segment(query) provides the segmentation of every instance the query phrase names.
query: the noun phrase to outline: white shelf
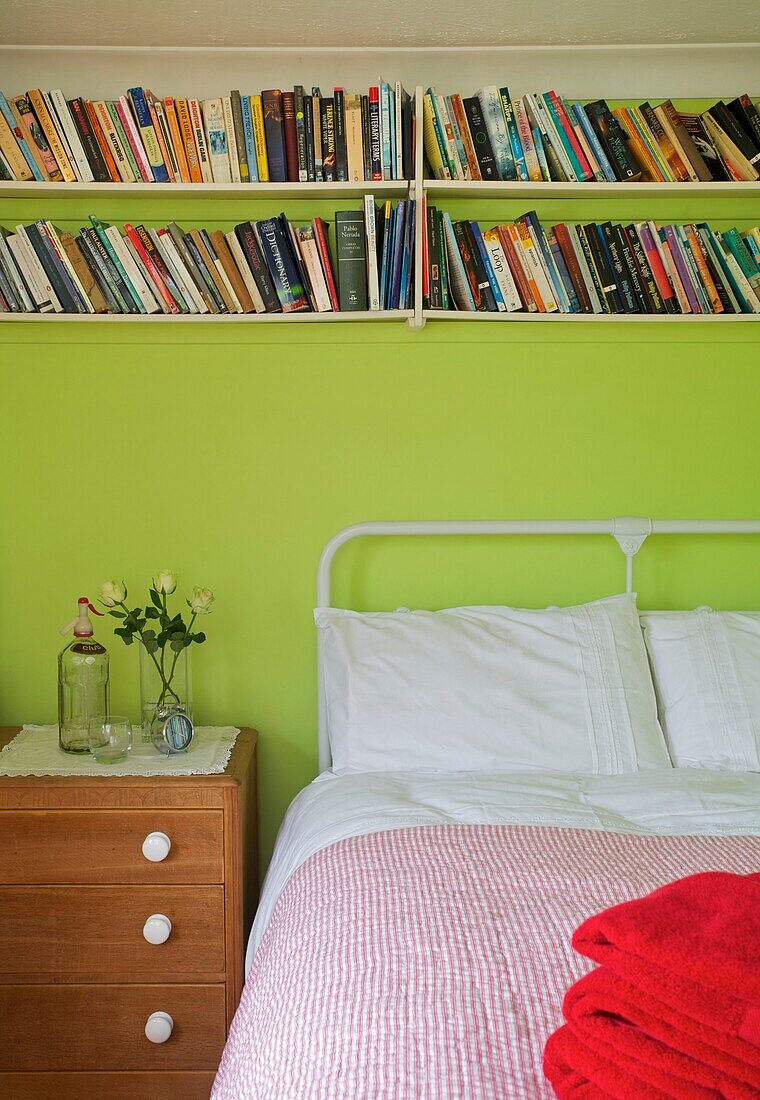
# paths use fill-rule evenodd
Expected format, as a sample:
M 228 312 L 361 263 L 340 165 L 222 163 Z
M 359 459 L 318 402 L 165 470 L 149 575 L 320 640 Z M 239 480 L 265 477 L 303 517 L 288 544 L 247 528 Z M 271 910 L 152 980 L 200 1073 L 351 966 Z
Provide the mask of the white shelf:
M 567 322 L 582 323 L 587 322 L 648 323 L 652 322 L 681 323 L 760 321 L 760 314 L 702 314 L 698 315 L 686 314 L 605 314 L 525 313 L 521 312 L 507 313 L 444 311 L 439 310 L 423 310 L 423 322 L 434 321 L 531 322 Z
M 415 314 L 412 310 L 386 310 L 382 311 L 317 312 L 244 314 L 217 314 L 205 315 L 193 314 L 171 315 L 157 314 L 153 315 L 131 314 L 60 314 L 54 313 L 38 314 L 6 313 L 0 314 L 0 322 L 33 323 L 86 323 L 90 324 L 121 323 L 157 324 L 208 323 L 238 324 L 263 323 L 297 323 L 330 322 L 335 323 L 358 322 L 394 322 L 411 320 Z
M 539 197 L 596 197 L 613 196 L 617 198 L 628 196 L 678 196 L 691 195 L 695 197 L 713 196 L 754 198 L 760 200 L 760 182 L 715 182 L 663 183 L 639 181 L 626 183 L 618 182 L 545 182 L 425 180 L 423 185 L 427 194 L 431 196 L 508 198 Z
M 313 198 L 361 197 L 366 194 L 391 197 L 407 195 L 410 187 L 409 181 L 382 181 L 287 183 L 216 184 L 212 183 L 193 184 L 175 183 L 65 183 L 0 181 L 0 198 L 33 198 L 42 197 L 75 198 L 84 195 L 101 197 L 109 195 L 173 198 L 180 196 L 193 196 L 198 198 L 219 197 L 246 197 L 257 200 L 276 197 Z

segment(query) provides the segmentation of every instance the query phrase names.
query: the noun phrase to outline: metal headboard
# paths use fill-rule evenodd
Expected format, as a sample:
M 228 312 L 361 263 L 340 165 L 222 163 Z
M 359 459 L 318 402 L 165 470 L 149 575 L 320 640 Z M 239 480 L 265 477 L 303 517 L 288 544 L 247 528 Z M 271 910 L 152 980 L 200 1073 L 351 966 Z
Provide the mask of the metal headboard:
M 745 519 L 733 520 L 676 520 L 626 516 L 609 519 L 581 520 L 431 521 L 367 522 L 346 527 L 331 538 L 321 554 L 317 574 L 317 606 L 324 607 L 331 605 L 331 569 L 336 552 L 348 542 L 358 538 L 375 537 L 430 535 L 442 536 L 465 535 L 610 535 L 616 540 L 626 560 L 626 592 L 633 591 L 633 559 L 649 534 L 704 535 L 760 534 L 760 520 Z M 331 756 L 327 727 L 321 643 L 318 648 L 319 725 L 318 736 L 318 755 L 320 772 L 330 768 Z

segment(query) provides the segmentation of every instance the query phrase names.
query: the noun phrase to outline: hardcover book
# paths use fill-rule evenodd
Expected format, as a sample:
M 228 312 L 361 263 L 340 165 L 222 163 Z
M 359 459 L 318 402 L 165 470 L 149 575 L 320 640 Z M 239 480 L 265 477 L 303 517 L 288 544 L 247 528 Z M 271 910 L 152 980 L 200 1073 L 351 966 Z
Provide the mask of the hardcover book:
M 367 260 L 366 253 L 364 217 L 362 211 L 336 211 L 335 220 L 338 292 L 341 311 L 364 311 L 368 309 L 367 292 Z

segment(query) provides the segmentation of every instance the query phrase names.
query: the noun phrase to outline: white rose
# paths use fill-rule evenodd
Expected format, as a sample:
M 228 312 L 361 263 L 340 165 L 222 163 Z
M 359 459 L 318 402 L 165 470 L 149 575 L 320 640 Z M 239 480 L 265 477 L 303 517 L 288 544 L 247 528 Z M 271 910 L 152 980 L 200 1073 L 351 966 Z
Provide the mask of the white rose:
M 158 594 L 171 595 L 176 590 L 178 578 L 176 574 L 170 570 L 166 569 L 158 571 L 153 578 L 153 585 L 155 590 Z
M 110 608 L 121 604 L 126 600 L 127 590 L 124 582 L 120 582 L 113 580 L 105 582 L 101 587 L 100 596 L 100 602 L 105 606 Z
M 193 590 L 193 595 L 186 602 L 195 615 L 210 613 L 210 607 L 215 598 L 213 594 L 208 588 L 196 587 Z

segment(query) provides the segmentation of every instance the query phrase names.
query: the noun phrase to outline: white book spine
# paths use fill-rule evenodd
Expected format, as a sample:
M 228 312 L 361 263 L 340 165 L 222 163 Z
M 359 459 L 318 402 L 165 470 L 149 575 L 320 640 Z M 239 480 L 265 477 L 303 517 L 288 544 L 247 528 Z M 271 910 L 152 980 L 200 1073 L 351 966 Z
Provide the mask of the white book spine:
M 403 163 L 403 127 L 402 104 L 402 85 L 400 81 L 395 81 L 395 101 L 394 99 L 395 119 L 396 154 L 395 177 L 398 181 L 404 179 Z
M 235 233 L 232 231 L 225 234 L 225 238 L 245 286 L 253 301 L 256 313 L 265 313 L 265 305 L 257 285 L 252 275 L 250 268 L 247 263 L 241 246 Z
M 484 244 L 488 251 L 493 269 L 502 294 L 506 311 L 511 312 L 520 310 L 522 305 L 518 290 L 497 233 L 483 233 Z
M 221 99 L 203 101 L 202 106 L 204 127 L 213 182 L 218 183 L 231 183 L 228 137 L 224 124 L 223 105 Z
M 45 91 L 41 91 L 42 98 L 57 132 L 61 144 L 77 181 L 81 182 L 81 178 L 69 144 L 65 129 L 62 122 L 58 119 L 58 115 L 52 100 L 50 92 Z
M 50 96 L 56 110 L 57 116 L 65 133 L 67 142 L 73 156 L 77 173 L 83 182 L 94 182 L 94 176 L 75 126 L 67 103 L 61 90 L 51 90 Z
M 197 313 L 198 311 L 194 297 L 190 293 L 181 270 L 177 269 L 173 258 L 170 254 L 165 239 L 161 237 L 156 229 L 148 228 L 148 233 L 162 258 L 177 287 L 187 309 L 191 313 Z
M 132 241 L 129 237 L 125 236 L 121 238 L 121 250 L 119 257 L 128 275 L 132 280 L 132 269 L 129 265 L 129 260 L 134 266 L 147 291 L 148 296 L 144 300 L 133 279 L 133 284 L 143 307 L 149 313 L 161 312 L 168 315 L 169 310 L 163 298 L 154 286 L 153 280 L 147 273 L 143 265 L 140 255 Z M 128 262 L 124 263 L 124 254 L 128 254 Z
M 448 159 L 454 168 L 454 178 L 458 180 L 464 180 L 464 173 L 456 144 L 453 135 L 453 129 L 449 115 L 445 97 L 436 94 L 436 104 L 446 146 Z
M 224 124 L 227 136 L 227 142 L 231 181 L 236 184 L 241 182 L 238 150 L 232 110 L 231 97 L 227 96 L 222 98 Z
M 311 233 L 311 236 L 302 237 L 300 230 L 297 234 L 299 249 L 305 266 L 308 272 L 317 312 L 330 312 L 332 308 L 322 268 L 316 243 L 314 239 L 312 230 L 306 228 L 306 234 Z
M 120 119 L 131 140 L 134 156 L 144 181 L 151 183 L 154 179 L 153 172 L 143 145 L 142 137 L 134 119 L 129 101 L 125 96 L 120 96 L 119 103 L 123 111 L 119 113 Z
M 234 290 L 220 259 L 213 252 L 212 258 L 218 273 L 232 301 L 234 311 L 238 313 L 244 313 L 243 308 Z
M 173 272 L 185 298 L 192 301 L 194 307 L 193 311 L 202 314 L 209 313 L 209 309 L 199 292 L 177 249 L 176 245 L 167 230 L 157 231 L 157 246 L 161 250 L 169 269 Z
M 38 269 L 30 264 L 24 246 L 24 242 L 18 233 L 7 237 L 8 246 L 21 273 L 34 303 L 34 307 L 41 312 L 51 312 L 53 307 L 44 285 L 39 276 Z
M 139 298 L 147 314 L 152 314 L 158 312 L 162 305 L 158 302 L 143 273 L 137 257 L 139 256 L 128 238 L 123 237 L 115 225 L 111 225 L 105 231 L 108 238 Z
M 366 195 L 364 199 L 364 213 L 368 283 L 368 306 L 370 310 L 380 310 L 380 299 L 377 257 L 376 213 L 373 195 Z
M 16 231 L 23 245 L 28 264 L 35 270 L 46 295 L 56 313 L 63 313 L 63 308 L 39 260 L 23 225 L 16 225 Z

